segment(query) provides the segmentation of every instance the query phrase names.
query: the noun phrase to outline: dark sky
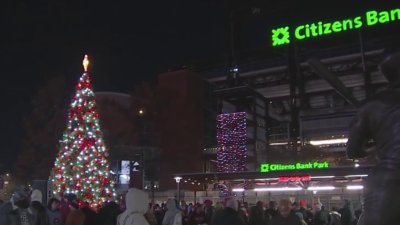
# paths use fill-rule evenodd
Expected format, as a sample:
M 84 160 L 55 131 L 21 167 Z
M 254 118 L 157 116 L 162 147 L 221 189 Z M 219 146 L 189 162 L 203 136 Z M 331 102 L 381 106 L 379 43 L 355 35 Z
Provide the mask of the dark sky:
M 93 60 L 93 77 L 96 90 L 131 92 L 134 86 L 144 80 L 155 80 L 157 74 L 202 60 L 209 56 L 210 60 L 221 58 L 223 54 L 224 24 L 224 11 L 222 2 L 212 0 L 190 1 L 177 0 L 167 1 L 96 1 L 38 0 L 32 1 L 10 0 L 0 7 L 0 59 L 1 95 L 2 108 L 0 116 L 1 131 L 0 138 L 2 145 L 0 156 L 0 162 L 11 163 L 6 154 L 13 160 L 19 150 L 22 137 L 22 119 L 31 111 L 30 98 L 51 77 L 61 75 L 77 80 L 82 70 L 81 62 L 84 54 L 89 53 Z
M 46 81 L 53 76 L 62 75 L 72 80 L 77 79 L 82 73 L 81 61 L 85 53 L 90 54 L 94 62 L 93 69 L 93 77 L 96 90 L 130 92 L 135 85 L 144 80 L 154 81 L 158 73 L 172 69 L 209 62 L 223 62 L 226 58 L 227 5 L 247 9 L 239 13 L 237 21 L 240 27 L 241 40 L 239 44 L 242 54 L 265 53 L 270 52 L 268 35 L 270 28 L 302 18 L 306 21 L 312 18 L 338 17 L 362 11 L 370 6 L 365 3 L 371 1 L 309 1 L 229 0 L 189 0 L 109 1 L 93 0 L 89 1 L 61 0 L 3 0 L 0 6 L 0 73 L 1 85 L 0 140 L 2 144 L 0 156 L 0 162 L 11 164 L 20 150 L 20 145 L 23 135 L 22 120 L 31 110 L 30 99 Z M 261 7 L 261 13 L 257 14 L 250 9 L 254 7 Z

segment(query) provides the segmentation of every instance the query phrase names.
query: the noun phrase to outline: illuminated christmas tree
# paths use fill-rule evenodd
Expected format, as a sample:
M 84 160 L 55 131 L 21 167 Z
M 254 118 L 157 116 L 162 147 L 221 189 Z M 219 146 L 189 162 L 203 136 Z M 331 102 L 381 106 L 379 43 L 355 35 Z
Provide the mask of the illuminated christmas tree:
M 84 72 L 76 87 L 76 93 L 72 100 L 68 116 L 68 122 L 67 127 L 60 142 L 60 147 L 50 179 L 52 181 L 54 194 L 58 194 L 63 195 L 68 193 L 72 193 L 76 194 L 80 204 L 87 203 L 95 209 L 109 199 L 115 196 L 114 184 L 111 177 L 107 160 L 108 152 L 105 145 L 99 122 L 99 114 L 96 109 L 96 101 L 94 93 L 91 87 L 91 80 L 89 72 L 89 61 L 86 54 L 83 62 Z

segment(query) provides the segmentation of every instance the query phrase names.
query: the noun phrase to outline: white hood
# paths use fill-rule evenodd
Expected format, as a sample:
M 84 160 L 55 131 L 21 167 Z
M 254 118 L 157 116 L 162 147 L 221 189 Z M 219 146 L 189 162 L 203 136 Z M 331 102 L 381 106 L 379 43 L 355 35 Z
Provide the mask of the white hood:
M 173 225 L 175 217 L 177 213 L 181 213 L 181 212 L 177 207 L 177 203 L 175 199 L 168 199 L 167 203 L 166 204 L 167 210 L 164 216 L 163 220 L 162 225 Z
M 123 213 L 118 216 L 118 225 L 149 225 L 143 215 L 147 210 L 149 201 L 148 194 L 143 191 L 140 190 L 135 188 L 130 188 L 127 193 L 125 199 L 126 205 L 126 209 Z

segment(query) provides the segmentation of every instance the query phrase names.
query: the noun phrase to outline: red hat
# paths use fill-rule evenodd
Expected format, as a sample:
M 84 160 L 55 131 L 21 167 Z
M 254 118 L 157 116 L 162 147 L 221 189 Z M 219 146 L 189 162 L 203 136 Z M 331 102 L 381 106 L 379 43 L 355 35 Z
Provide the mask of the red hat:
M 300 200 L 299 203 L 300 207 L 306 208 L 307 206 L 307 201 L 305 200 Z

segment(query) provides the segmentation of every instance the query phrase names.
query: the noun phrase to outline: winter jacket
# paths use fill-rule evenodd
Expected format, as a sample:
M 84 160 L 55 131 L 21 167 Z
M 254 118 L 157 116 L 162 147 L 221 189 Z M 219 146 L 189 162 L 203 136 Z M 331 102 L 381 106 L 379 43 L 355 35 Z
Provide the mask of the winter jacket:
M 34 225 L 34 216 L 29 209 L 21 209 L 13 205 L 10 201 L 6 203 L 2 204 L 0 208 L 0 225 Z M 23 222 L 20 220 L 25 220 L 26 222 L 25 224 L 20 222 Z
M 244 221 L 243 220 L 237 211 L 231 208 L 227 207 L 223 209 L 216 212 L 212 222 L 213 225 L 245 225 Z
M 114 202 L 109 202 L 111 203 L 107 203 L 104 207 L 99 210 L 99 225 L 116 225 L 117 223 L 117 218 L 120 213 L 119 206 Z
M 269 223 L 271 225 L 302 225 L 302 223 L 299 217 L 292 213 L 288 215 L 290 216 L 284 217 L 281 215 L 279 215 L 275 217 L 273 217 Z
M 63 225 L 63 216 L 60 211 L 56 210 L 57 211 L 54 211 L 47 209 L 47 215 L 49 220 L 49 224 L 52 225 Z
M 341 225 L 352 225 L 355 220 L 355 218 L 354 211 L 351 206 L 346 204 L 343 208 L 339 210 L 339 212 L 341 215 Z
M 88 207 L 84 207 L 80 210 L 84 213 L 85 217 L 84 225 L 98 225 L 101 223 L 97 220 L 99 219 L 99 215 L 94 211 Z
M 35 218 L 35 225 L 49 225 L 49 222 L 45 206 L 43 206 L 40 202 L 36 201 L 32 201 L 31 204 L 30 209 L 33 214 Z
M 174 225 L 174 221 L 177 214 L 182 214 L 180 210 L 177 207 L 176 201 L 173 199 L 169 199 L 166 204 L 167 210 L 164 216 L 164 218 L 162 222 L 162 225 Z
M 269 221 L 270 220 L 275 217 L 279 215 L 279 211 L 277 209 L 269 208 L 265 211 L 266 217 Z
M 314 220 L 314 225 L 328 225 L 329 223 L 329 214 L 328 212 L 324 210 L 320 210 L 315 213 L 314 219 L 313 222 Z
M 249 225 L 263 225 L 267 224 L 267 220 L 266 220 L 264 211 L 262 207 L 258 206 L 254 206 L 250 208 Z
M 329 216 L 330 220 L 329 225 L 341 225 L 341 217 L 340 213 L 339 213 L 335 211 L 331 211 L 329 214 Z
M 206 219 L 206 215 L 204 211 L 199 212 L 201 213 L 194 211 L 196 212 L 193 212 L 190 216 L 189 220 L 188 225 L 192 225 L 205 224 L 207 223 Z
M 31 202 L 30 209 L 34 215 L 35 217 L 35 225 L 49 225 L 48 217 L 47 215 L 46 208 L 42 203 L 42 193 L 40 190 L 36 189 L 32 191 L 31 198 Z
M 65 225 L 84 225 L 85 217 L 85 215 L 81 210 L 77 209 L 75 210 L 71 210 L 66 219 Z
M 126 209 L 123 213 L 119 215 L 117 219 L 118 223 L 116 224 L 121 225 L 149 225 L 149 224 L 145 218 L 144 215 L 147 210 L 148 206 L 149 200 L 147 193 L 135 188 L 130 188 L 127 193 L 125 199 L 126 205 Z

